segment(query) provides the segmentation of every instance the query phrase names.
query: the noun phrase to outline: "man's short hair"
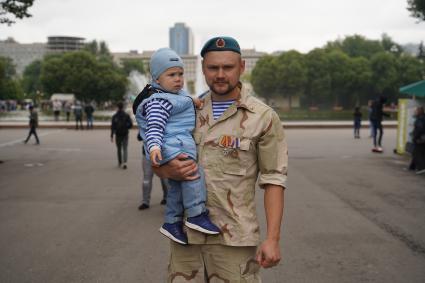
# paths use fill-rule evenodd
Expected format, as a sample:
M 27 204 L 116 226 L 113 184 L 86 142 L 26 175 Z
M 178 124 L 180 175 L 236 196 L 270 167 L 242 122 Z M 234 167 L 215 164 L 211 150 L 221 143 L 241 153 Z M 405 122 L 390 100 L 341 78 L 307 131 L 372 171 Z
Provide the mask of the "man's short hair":
M 117 105 L 118 109 L 121 110 L 122 110 L 124 106 L 123 102 L 118 102 Z

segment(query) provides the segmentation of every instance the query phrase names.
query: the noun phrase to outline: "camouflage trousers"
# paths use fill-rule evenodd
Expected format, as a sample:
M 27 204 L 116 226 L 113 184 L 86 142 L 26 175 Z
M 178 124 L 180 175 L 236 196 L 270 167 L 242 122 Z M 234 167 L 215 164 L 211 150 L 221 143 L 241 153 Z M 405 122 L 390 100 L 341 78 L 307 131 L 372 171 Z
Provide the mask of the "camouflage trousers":
M 256 247 L 239 247 L 219 245 L 192 245 L 184 246 L 171 241 L 171 252 L 168 270 L 168 278 L 167 282 L 172 283 L 188 282 L 193 283 L 234 283 L 238 282 L 253 283 L 260 283 L 259 266 L 255 260 Z

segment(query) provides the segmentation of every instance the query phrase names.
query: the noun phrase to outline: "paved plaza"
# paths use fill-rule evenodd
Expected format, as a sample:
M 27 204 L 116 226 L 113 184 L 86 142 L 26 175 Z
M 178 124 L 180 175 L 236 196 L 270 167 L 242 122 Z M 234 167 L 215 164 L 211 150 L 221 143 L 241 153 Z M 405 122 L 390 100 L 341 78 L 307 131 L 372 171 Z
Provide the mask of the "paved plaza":
M 136 131 L 132 129 L 130 137 L 128 170 L 117 168 L 115 145 L 111 143 L 108 130 L 77 131 L 68 129 L 44 128 L 39 130 L 41 145 L 22 144 L 28 129 L 0 129 L 0 282 L 147 282 L 165 282 L 168 257 L 168 240 L 158 233 L 165 207 L 159 205 L 161 194 L 159 180 L 155 178 L 150 210 L 137 211 L 141 198 L 141 145 L 136 139 Z M 406 171 L 408 157 L 392 154 L 396 141 L 396 129 L 386 129 L 384 136 L 384 154 L 370 153 L 371 143 L 367 129 L 362 130 L 362 139 L 353 139 L 352 129 L 286 129 L 289 148 L 289 182 L 285 197 L 285 217 L 281 240 L 283 260 L 276 268 L 262 271 L 263 283 L 283 283 L 406 282 L 413 283 L 425 282 L 425 176 Z M 259 188 L 257 196 L 257 205 L 264 238 L 265 226 L 262 192 Z

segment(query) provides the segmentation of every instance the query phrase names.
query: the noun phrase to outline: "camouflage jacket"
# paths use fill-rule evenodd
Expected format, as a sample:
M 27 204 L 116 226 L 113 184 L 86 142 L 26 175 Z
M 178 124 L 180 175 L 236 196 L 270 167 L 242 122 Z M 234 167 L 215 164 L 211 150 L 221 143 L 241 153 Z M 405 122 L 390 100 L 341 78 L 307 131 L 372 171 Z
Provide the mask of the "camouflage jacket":
M 197 121 L 194 136 L 198 151 L 198 161 L 205 171 L 207 190 L 207 206 L 212 221 L 221 228 L 222 233 L 218 235 L 208 236 L 192 230 L 188 231 L 189 244 L 222 244 L 232 246 L 257 246 L 260 239 L 259 226 L 256 213 L 255 202 L 255 193 L 256 187 L 262 187 L 266 184 L 273 184 L 286 187 L 288 154 L 284 133 L 279 116 L 268 106 L 249 94 L 242 88 L 240 96 L 217 120 L 213 120 L 211 94 L 207 94 L 204 99 L 204 107 L 197 112 Z

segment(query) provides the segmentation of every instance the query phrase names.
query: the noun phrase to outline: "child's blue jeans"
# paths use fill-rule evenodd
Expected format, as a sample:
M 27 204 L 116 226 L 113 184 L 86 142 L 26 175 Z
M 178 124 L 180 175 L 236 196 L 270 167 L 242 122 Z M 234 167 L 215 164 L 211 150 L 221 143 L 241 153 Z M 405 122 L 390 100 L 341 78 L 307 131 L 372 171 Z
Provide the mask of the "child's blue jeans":
M 165 223 L 174 223 L 182 220 L 186 211 L 186 217 L 192 217 L 197 216 L 206 211 L 205 203 L 206 201 L 206 192 L 205 177 L 202 169 L 198 164 L 198 173 L 200 178 L 190 181 L 178 181 L 169 179 L 169 188 L 167 196 L 167 201 L 165 215 Z

